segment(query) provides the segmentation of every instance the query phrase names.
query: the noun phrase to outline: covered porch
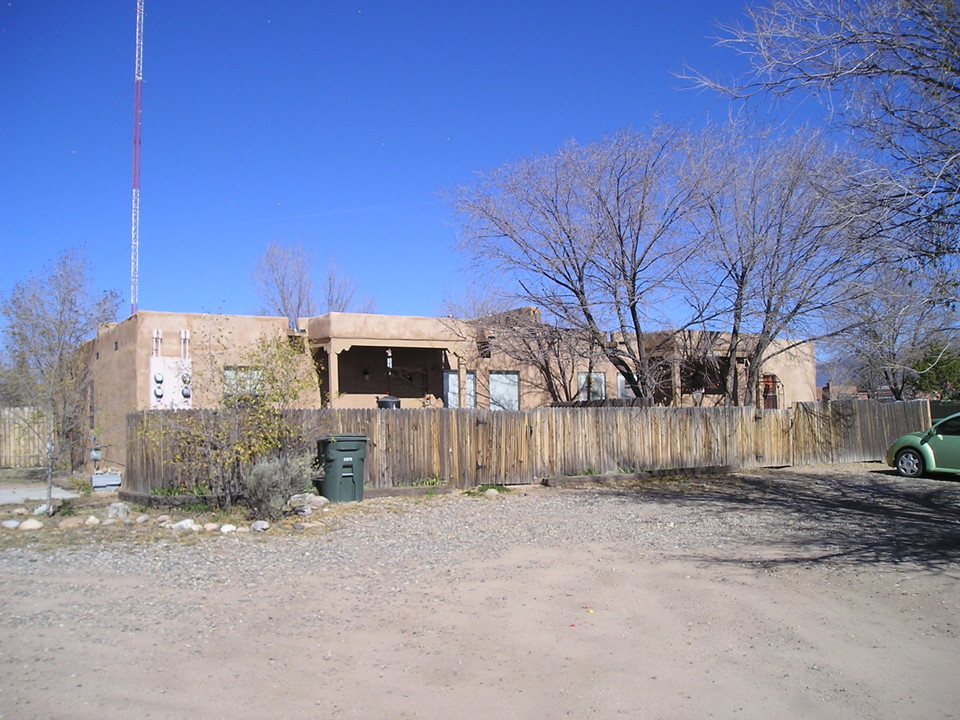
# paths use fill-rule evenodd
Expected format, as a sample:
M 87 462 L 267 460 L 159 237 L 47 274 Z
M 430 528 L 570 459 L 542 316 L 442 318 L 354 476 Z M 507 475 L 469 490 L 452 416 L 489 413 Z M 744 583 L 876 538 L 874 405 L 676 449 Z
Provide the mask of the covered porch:
M 466 373 L 460 345 L 464 341 L 437 319 L 405 317 L 398 323 L 396 317 L 361 314 L 333 313 L 310 320 L 308 334 L 324 407 L 338 408 L 376 408 L 378 399 L 388 396 L 399 398 L 401 407 L 443 407 L 445 373 L 457 372 L 461 392 L 465 392 Z

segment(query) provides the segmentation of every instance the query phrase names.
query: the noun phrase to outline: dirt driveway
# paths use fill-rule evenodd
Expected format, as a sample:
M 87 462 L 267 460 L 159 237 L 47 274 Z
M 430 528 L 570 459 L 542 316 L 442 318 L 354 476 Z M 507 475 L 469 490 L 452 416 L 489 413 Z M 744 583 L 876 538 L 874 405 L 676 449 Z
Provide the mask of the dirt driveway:
M 960 483 L 938 479 L 902 481 L 875 464 L 771 471 L 616 488 L 572 489 L 524 488 L 489 499 L 461 495 L 367 501 L 302 532 L 238 536 L 159 533 L 153 541 L 131 540 L 119 527 L 83 529 L 83 536 L 6 545 L 0 554 L 0 718 L 499 718 L 731 718 L 930 719 L 960 717 L 958 606 L 960 602 Z

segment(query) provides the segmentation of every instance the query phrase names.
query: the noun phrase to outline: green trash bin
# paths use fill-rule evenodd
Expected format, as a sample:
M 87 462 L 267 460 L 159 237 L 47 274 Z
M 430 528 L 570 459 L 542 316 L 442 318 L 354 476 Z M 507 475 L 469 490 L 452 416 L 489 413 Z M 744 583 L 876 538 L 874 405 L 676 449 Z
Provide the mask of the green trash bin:
M 324 467 L 324 475 L 318 491 L 331 502 L 340 502 L 363 501 L 364 463 L 368 438 L 363 435 L 332 435 L 319 439 L 318 444 L 318 453 Z

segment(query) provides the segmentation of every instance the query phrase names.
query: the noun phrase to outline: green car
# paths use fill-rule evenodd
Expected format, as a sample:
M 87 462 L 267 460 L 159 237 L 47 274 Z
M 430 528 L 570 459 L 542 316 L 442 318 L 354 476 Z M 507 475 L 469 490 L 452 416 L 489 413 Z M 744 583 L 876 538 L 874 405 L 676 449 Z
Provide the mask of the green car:
M 935 422 L 928 431 L 909 433 L 897 439 L 886 452 L 885 461 L 903 477 L 914 478 L 930 472 L 960 473 L 960 412 Z

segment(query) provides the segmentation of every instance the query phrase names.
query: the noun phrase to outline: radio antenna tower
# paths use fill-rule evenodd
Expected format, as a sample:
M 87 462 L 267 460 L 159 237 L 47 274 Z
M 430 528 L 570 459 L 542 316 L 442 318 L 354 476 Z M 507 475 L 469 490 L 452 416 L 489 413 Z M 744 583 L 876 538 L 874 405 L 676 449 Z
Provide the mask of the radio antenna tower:
M 140 161 L 142 98 L 142 62 L 143 38 L 144 0 L 137 0 L 136 23 L 136 43 L 134 89 L 133 165 L 132 174 L 132 223 L 131 246 L 131 289 L 130 294 L 131 316 L 138 311 L 139 277 L 139 225 L 140 203 Z

